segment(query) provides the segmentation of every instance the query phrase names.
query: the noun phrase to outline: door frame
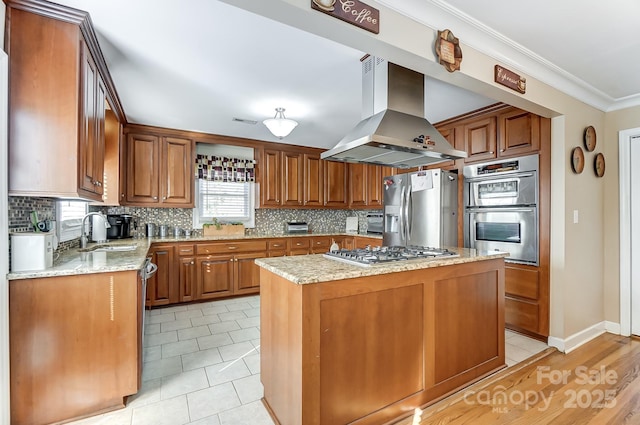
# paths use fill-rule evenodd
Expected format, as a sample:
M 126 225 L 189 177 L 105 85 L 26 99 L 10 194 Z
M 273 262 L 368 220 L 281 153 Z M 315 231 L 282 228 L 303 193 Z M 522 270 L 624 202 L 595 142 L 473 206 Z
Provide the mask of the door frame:
M 631 286 L 631 187 L 631 141 L 633 137 L 640 136 L 640 127 L 619 132 L 619 194 L 620 214 L 619 218 L 620 224 L 619 238 L 620 244 L 619 249 L 620 265 L 619 263 L 620 286 L 620 329 L 621 335 L 626 336 L 631 335 L 631 306 L 632 302 L 631 297 L 632 293 Z

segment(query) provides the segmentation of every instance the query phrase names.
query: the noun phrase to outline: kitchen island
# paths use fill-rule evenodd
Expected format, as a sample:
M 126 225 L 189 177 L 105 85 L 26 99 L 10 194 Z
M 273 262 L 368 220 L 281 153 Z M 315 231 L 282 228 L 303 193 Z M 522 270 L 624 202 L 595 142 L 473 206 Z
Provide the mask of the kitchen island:
M 504 367 L 504 253 L 480 253 L 470 249 L 454 248 L 459 256 L 451 258 L 402 261 L 365 267 L 354 266 L 315 255 L 259 259 L 261 287 L 261 378 L 264 388 L 264 402 L 274 419 L 281 424 L 379 424 L 412 414 L 415 408 L 434 402 L 440 398 Z

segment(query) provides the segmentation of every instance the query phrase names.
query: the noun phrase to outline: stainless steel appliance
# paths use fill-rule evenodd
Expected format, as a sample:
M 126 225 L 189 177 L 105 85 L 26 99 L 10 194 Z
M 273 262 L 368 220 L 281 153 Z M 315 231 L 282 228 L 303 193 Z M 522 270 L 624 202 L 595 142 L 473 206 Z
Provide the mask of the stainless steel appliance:
M 294 233 L 292 234 L 301 233 L 307 233 L 309 232 L 309 228 L 308 223 L 304 222 L 289 222 L 285 223 L 285 232 L 288 233 Z
M 379 235 L 383 234 L 383 213 L 368 213 L 367 216 L 367 234 L 374 234 Z
M 383 180 L 384 193 L 383 246 L 431 246 L 435 247 L 458 246 L 457 237 L 458 175 L 452 172 L 434 169 L 386 177 Z
M 424 74 L 388 62 L 380 57 L 368 56 L 362 63 L 363 120 L 332 149 L 321 154 L 322 159 L 347 162 L 383 164 L 398 168 L 409 168 L 447 160 L 467 157 L 466 152 L 457 150 L 425 119 L 424 108 L 425 103 Z
M 464 167 L 465 186 L 464 195 L 465 202 L 464 237 L 466 247 L 487 251 L 495 250 L 507 252 L 511 255 L 504 260 L 510 262 L 537 265 L 539 260 L 538 237 L 538 154 L 523 157 L 506 159 L 468 166 Z
M 157 272 L 158 266 L 151 262 L 151 258 L 146 258 L 144 263 L 139 273 L 140 275 L 140 281 L 142 288 L 141 298 L 140 302 L 141 310 L 140 309 L 142 327 L 141 338 L 141 346 L 144 346 L 145 323 L 146 309 L 146 295 L 147 281 Z
M 133 223 L 133 216 L 129 215 L 121 214 L 110 214 L 106 216 L 110 226 L 107 230 L 106 235 L 107 239 L 123 239 L 132 237 L 131 230 Z
M 325 258 L 341 261 L 349 264 L 367 267 L 378 264 L 383 264 L 391 262 L 421 259 L 429 259 L 447 257 L 455 257 L 459 256 L 456 252 L 445 249 L 417 246 L 384 246 L 380 247 L 369 247 L 362 249 L 348 250 L 344 249 L 323 254 Z

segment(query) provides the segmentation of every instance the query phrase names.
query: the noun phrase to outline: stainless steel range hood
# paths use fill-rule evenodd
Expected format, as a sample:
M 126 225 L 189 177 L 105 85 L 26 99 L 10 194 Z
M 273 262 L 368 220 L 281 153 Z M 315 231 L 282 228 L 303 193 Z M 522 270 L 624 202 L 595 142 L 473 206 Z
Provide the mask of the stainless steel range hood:
M 454 159 L 467 157 L 466 152 L 455 150 L 448 142 L 424 117 L 424 75 L 373 56 L 369 56 L 363 62 L 363 114 L 365 118 L 332 149 L 321 153 L 322 159 L 346 162 L 379 164 L 399 168 L 409 168 Z

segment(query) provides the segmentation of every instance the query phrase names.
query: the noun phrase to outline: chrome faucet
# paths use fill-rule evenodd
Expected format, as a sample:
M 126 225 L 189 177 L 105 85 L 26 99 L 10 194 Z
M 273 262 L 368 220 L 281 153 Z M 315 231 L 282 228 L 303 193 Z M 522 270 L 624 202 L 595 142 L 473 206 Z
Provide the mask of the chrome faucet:
M 80 247 L 82 249 L 86 248 L 88 243 L 88 238 L 85 231 L 86 220 L 89 216 L 96 215 L 102 218 L 106 229 L 111 227 L 108 221 L 104 215 L 100 212 L 90 212 L 83 217 L 82 222 L 81 228 Z

